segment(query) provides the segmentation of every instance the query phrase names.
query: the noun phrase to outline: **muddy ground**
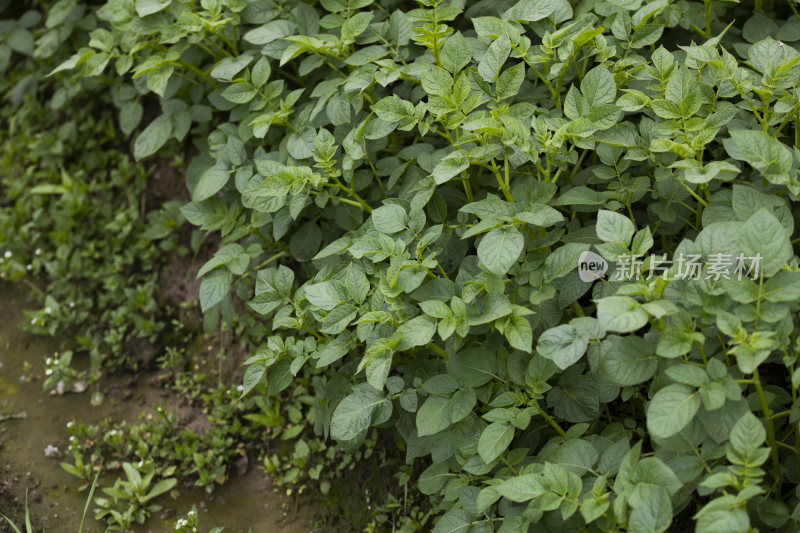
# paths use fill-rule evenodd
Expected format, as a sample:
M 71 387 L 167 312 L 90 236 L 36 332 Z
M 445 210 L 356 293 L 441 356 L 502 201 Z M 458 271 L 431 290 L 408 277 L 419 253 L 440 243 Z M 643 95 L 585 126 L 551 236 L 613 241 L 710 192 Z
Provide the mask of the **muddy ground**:
M 78 492 L 81 481 L 62 470 L 58 456 L 46 457 L 45 450 L 49 445 L 62 452 L 67 446 L 67 423 L 78 418 L 89 424 L 105 419 L 136 421 L 140 412 L 148 412 L 155 402 L 177 407 L 185 424 L 203 425 L 204 414 L 192 411 L 178 393 L 164 388 L 159 375 L 153 372 L 110 377 L 90 386 L 84 394 L 50 395 L 42 390 L 44 360 L 58 349 L 57 341 L 24 333 L 16 327 L 22 319 L 22 309 L 35 306 L 23 288 L 0 284 L 0 434 L 0 512 L 15 520 L 19 526 L 24 522 L 24 501 L 27 492 L 32 519 L 37 528 L 59 533 L 68 533 L 78 530 L 88 491 Z M 226 533 L 246 533 L 250 527 L 254 533 L 295 533 L 312 531 L 316 504 L 287 499 L 262 470 L 248 467 L 246 474 L 235 476 L 208 496 L 204 490 L 179 486 L 177 498 L 165 494 L 157 502 L 165 508 L 164 519 L 157 516 L 135 531 L 164 532 L 173 530 L 175 517 L 187 513 L 194 503 L 200 511 L 201 531 L 224 525 Z M 88 533 L 104 531 L 102 525 L 91 518 L 92 506 L 83 529 Z M 104 392 L 104 401 L 98 406 L 90 405 L 90 394 L 96 391 Z M 2 523 L 0 532 L 12 531 Z M 114 480 L 105 479 L 103 484 L 108 485 Z

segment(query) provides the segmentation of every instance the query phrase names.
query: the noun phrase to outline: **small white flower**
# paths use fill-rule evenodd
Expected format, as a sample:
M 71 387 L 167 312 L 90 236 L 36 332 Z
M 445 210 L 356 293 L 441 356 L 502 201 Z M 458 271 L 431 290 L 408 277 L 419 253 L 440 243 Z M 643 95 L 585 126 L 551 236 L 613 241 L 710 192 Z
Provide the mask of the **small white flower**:
M 41 256 L 41 252 L 42 252 L 40 248 L 37 248 L 35 251 L 35 255 L 39 256 L 40 254 Z
M 781 41 L 779 41 L 779 46 L 782 47 L 786 45 Z
M 53 370 L 49 368 L 45 370 L 45 374 L 48 376 L 52 375 L 53 371 Z
M 47 306 L 49 307 L 45 307 L 44 312 L 44 313 L 49 315 L 50 313 L 51 315 L 52 311 L 51 307 Z
M 31 325 L 36 325 L 38 321 L 36 318 L 32 318 L 31 321 Z
M 239 392 L 243 391 L 243 385 L 239 384 L 241 385 L 237 385 L 237 387 L 236 387 Z
M 26 270 L 31 271 L 33 268 L 34 267 L 30 264 L 29 263 L 26 267 Z
M 11 251 L 7 251 L 4 254 L 4 256 L 6 259 L 10 259 L 12 256 L 13 255 Z
M 70 308 L 72 308 L 76 305 L 75 304 L 74 302 L 70 302 L 69 305 Z
M 52 363 L 52 359 L 49 357 L 45 359 L 47 360 L 45 361 L 46 365 L 51 365 Z
M 143 462 L 141 459 L 137 464 L 137 465 L 139 468 L 143 467 Z
M 74 421 L 69 421 L 67 424 L 67 428 L 70 429 L 74 427 L 75 423 Z

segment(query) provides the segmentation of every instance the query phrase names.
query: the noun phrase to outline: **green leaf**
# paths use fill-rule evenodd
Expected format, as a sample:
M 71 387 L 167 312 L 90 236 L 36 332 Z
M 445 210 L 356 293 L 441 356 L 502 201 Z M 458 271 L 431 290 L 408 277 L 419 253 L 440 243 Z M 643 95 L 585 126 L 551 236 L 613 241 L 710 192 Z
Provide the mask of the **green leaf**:
M 444 68 L 454 75 L 460 71 L 469 64 L 472 58 L 472 50 L 468 40 L 458 31 L 446 39 L 440 54 L 441 61 Z
M 499 276 L 505 275 L 508 271 L 516 262 L 524 247 L 525 241 L 524 237 L 516 228 L 505 226 L 505 227 L 492 230 L 482 238 L 477 250 L 478 257 L 487 270 Z
M 492 488 L 509 500 L 515 502 L 525 502 L 541 496 L 547 492 L 542 485 L 540 476 L 535 474 L 527 474 L 516 476 L 508 479 L 499 485 Z
M 548 329 L 539 337 L 536 349 L 539 354 L 553 361 L 557 366 L 563 370 L 577 362 L 584 354 L 588 346 L 588 338 L 578 334 L 577 330 L 572 326 L 567 324 L 564 324 Z
M 533 337 L 533 332 L 529 321 L 523 317 L 519 316 L 512 316 L 509 320 L 505 327 L 504 334 L 509 343 L 514 348 L 529 353 L 531 352 Z
M 424 69 L 420 80 L 423 88 L 429 95 L 439 96 L 445 98 L 449 98 L 451 94 L 453 82 L 452 76 L 445 69 L 432 65 L 428 65 Z
M 781 271 L 764 283 L 763 291 L 766 301 L 775 302 L 791 302 L 800 299 L 800 271 Z
M 448 372 L 462 380 L 468 387 L 478 387 L 497 377 L 497 362 L 495 357 L 489 352 L 480 348 L 468 348 L 460 351 L 446 360 L 446 364 Z
M 437 396 L 430 396 L 417 411 L 416 422 L 417 432 L 420 437 L 435 434 L 449 427 L 451 423 L 450 402 L 448 398 Z
M 488 464 L 498 457 L 508 448 L 514 437 L 514 427 L 507 423 L 501 422 L 495 422 L 486 427 L 481 434 L 478 444 L 478 452 L 482 460 Z
M 594 379 L 588 376 L 581 375 L 576 377 L 564 380 L 559 386 L 552 389 L 547 397 L 547 406 L 552 407 L 557 417 L 573 423 L 590 422 L 596 419 L 600 414 L 598 388 Z
M 171 2 L 171 0 L 136 0 L 135 5 L 136 12 L 139 17 L 145 17 L 152 14 L 157 13 L 165 9 Z
M 391 234 L 401 231 L 406 228 L 407 215 L 405 209 L 399 205 L 393 204 L 388 204 L 373 210 L 371 217 L 375 228 L 382 233 Z
M 426 345 L 432 339 L 436 329 L 436 321 L 432 318 L 427 316 L 421 315 L 410 320 L 399 327 L 397 333 L 400 337 L 400 341 L 397 346 L 397 350 L 407 350 L 414 347 Z
M 620 242 L 626 246 L 630 243 L 635 231 L 635 226 L 626 216 L 610 211 L 604 210 L 600 210 L 597 216 L 596 233 L 598 238 L 606 242 Z
M 208 168 L 200 177 L 192 193 L 192 201 L 199 202 L 211 197 L 221 190 L 227 183 L 230 176 L 230 172 L 223 163 L 217 163 Z
M 739 505 L 735 497 L 730 495 L 715 499 L 706 504 L 695 516 L 696 522 L 696 531 L 706 533 L 747 533 L 751 531 L 750 526 L 750 522 L 747 510 Z
M 685 385 L 679 384 L 673 384 L 660 389 L 649 402 L 647 408 L 647 428 L 651 435 L 657 438 L 667 438 L 675 435 L 685 428 L 696 414 L 700 406 L 701 401 L 698 393 Z
M 246 54 L 234 58 L 232 57 L 226 57 L 219 61 L 210 72 L 210 76 L 216 79 L 228 82 L 232 80 L 232 79 L 252 62 L 253 56 Z M 266 64 L 268 69 L 269 64 L 267 60 Z M 267 69 L 267 76 L 269 75 L 269 71 Z
M 477 399 L 475 390 L 471 388 L 463 388 L 456 391 L 453 395 L 450 401 L 450 407 L 451 423 L 457 423 L 472 413 L 476 405 Z
M 65 21 L 71 13 L 77 4 L 77 0 L 60 0 L 48 8 L 47 17 L 45 24 L 45 28 L 52 28 L 59 25 Z
M 358 308 L 351 304 L 346 303 L 338 306 L 328 313 L 328 314 L 322 322 L 322 326 L 321 331 L 330 335 L 336 335 L 342 332 L 356 317 L 358 313 Z
M 491 83 L 496 81 L 503 65 L 509 56 L 511 49 L 511 43 L 507 35 L 502 35 L 492 42 L 478 64 L 478 73 L 484 81 Z
M 668 377 L 676 382 L 685 384 L 694 387 L 701 387 L 709 382 L 709 377 L 705 370 L 697 366 L 686 364 L 677 364 L 666 369 L 665 372 Z
M 332 415 L 330 429 L 332 438 L 341 441 L 350 441 L 371 426 L 373 414 L 385 401 L 380 391 L 368 384 L 363 383 L 353 387 L 353 391 L 337 405 Z
M 169 80 L 174 71 L 174 66 L 165 63 L 164 65 L 160 65 L 147 73 L 147 80 L 146 78 L 147 87 L 152 91 L 162 97 L 164 96 Z
M 354 15 L 344 22 L 341 29 L 341 34 L 342 40 L 353 40 L 364 32 L 369 25 L 374 15 L 372 12 L 361 12 Z
M 134 144 L 134 157 L 138 160 L 143 159 L 157 152 L 170 138 L 172 134 L 172 120 L 167 115 L 161 115 L 152 121 L 138 136 Z
M 765 209 L 760 209 L 749 218 L 743 225 L 739 234 L 738 243 L 741 251 L 745 254 L 747 268 L 754 261 L 748 258 L 760 257 L 761 265 L 758 272 L 763 272 L 764 277 L 770 277 L 776 274 L 794 255 L 789 238 L 780 222 L 776 219 L 774 215 Z
M 126 137 L 131 134 L 138 126 L 141 121 L 143 114 L 143 106 L 137 101 L 131 101 L 121 106 L 119 117 L 120 129 Z
M 576 243 L 569 243 L 555 249 L 546 257 L 544 274 L 545 278 L 549 281 L 565 276 L 576 269 L 578 266 L 579 259 L 583 253 L 589 249 L 588 245 Z
M 621 386 L 631 386 L 646 382 L 654 376 L 658 366 L 658 358 L 652 354 L 652 345 L 639 336 L 622 336 L 611 335 L 604 340 L 601 346 L 600 365 L 600 373 L 614 383 Z
M 613 103 L 616 98 L 616 84 L 613 76 L 605 66 L 600 65 L 588 71 L 581 81 L 580 86 L 581 92 L 587 104 L 592 108 L 605 104 Z
M 511 21 L 526 22 L 532 22 L 541 20 L 551 15 L 558 4 L 533 0 L 521 0 L 504 13 L 504 18 Z
M 672 521 L 673 511 L 669 496 L 663 487 L 646 485 L 637 487 L 638 491 L 637 495 L 639 500 L 632 511 L 628 520 L 628 533 L 662 533 L 668 529 Z
M 515 96 L 518 92 L 525 78 L 525 72 L 524 63 L 519 63 L 503 72 L 498 79 L 496 85 L 496 97 L 501 100 Z
M 257 28 L 251 30 L 244 34 L 243 39 L 249 43 L 261 46 L 265 45 L 291 34 L 296 30 L 296 26 L 294 22 L 290 20 L 273 20 Z
M 204 312 L 221 302 L 229 293 L 233 279 L 229 270 L 225 269 L 216 269 L 203 278 L 199 290 L 199 298 L 202 312 Z
M 167 478 L 159 481 L 148 493 L 145 497 L 146 500 L 150 500 L 160 495 L 170 491 L 176 486 L 177 482 L 177 478 Z
M 467 310 L 467 321 L 470 326 L 475 326 L 488 323 L 508 315 L 512 313 L 513 308 L 509 300 L 505 295 L 496 293 L 491 293 L 480 296 L 471 304 Z
M 306 299 L 315 306 L 328 311 L 347 300 L 347 293 L 343 284 L 337 280 L 333 280 L 305 286 L 304 293 Z
M 261 57 L 252 68 L 251 75 L 251 83 L 257 88 L 263 87 L 267 82 L 271 74 L 271 66 L 268 57 Z
M 461 150 L 456 150 L 442 159 L 436 166 L 433 171 L 433 175 L 434 179 L 437 184 L 442 184 L 450 180 L 469 168 L 469 161 L 465 152 Z
M 24 55 L 31 56 L 34 51 L 35 42 L 32 33 L 24 28 L 16 27 L 5 38 L 5 43 L 13 50 Z
M 787 172 L 792 167 L 792 156 L 790 151 L 779 141 L 760 130 L 734 130 L 730 132 L 731 137 L 722 141 L 726 150 L 731 157 L 745 162 L 769 179 Z
M 730 434 L 729 446 L 741 456 L 746 457 L 751 457 L 759 447 L 763 445 L 766 440 L 767 436 L 766 432 L 762 423 L 755 415 L 748 411 L 737 422 L 733 427 Z
M 401 99 L 395 95 L 391 95 L 378 101 L 372 108 L 380 119 L 389 122 L 399 122 L 408 117 L 413 116 L 414 112 L 414 106 L 409 102 Z
M 437 521 L 432 533 L 467 533 L 472 527 L 472 522 L 466 511 L 462 509 L 456 509 L 448 512 Z
M 442 489 L 448 481 L 455 476 L 450 471 L 446 461 L 433 464 L 423 471 L 419 478 L 418 485 L 420 492 L 427 495 L 431 495 L 436 493 Z
M 230 102 L 237 104 L 244 104 L 250 101 L 257 95 L 257 89 L 247 82 L 237 82 L 227 87 L 221 94 L 221 96 Z
M 289 243 L 290 251 L 293 257 L 299 261 L 307 261 L 314 257 L 318 250 L 322 242 L 322 232 L 318 225 L 312 221 L 308 221 L 299 228 L 292 236 Z
M 597 309 L 597 318 L 602 328 L 609 332 L 626 333 L 635 331 L 646 325 L 648 321 L 648 314 L 636 300 L 627 296 L 610 296 L 596 301 Z

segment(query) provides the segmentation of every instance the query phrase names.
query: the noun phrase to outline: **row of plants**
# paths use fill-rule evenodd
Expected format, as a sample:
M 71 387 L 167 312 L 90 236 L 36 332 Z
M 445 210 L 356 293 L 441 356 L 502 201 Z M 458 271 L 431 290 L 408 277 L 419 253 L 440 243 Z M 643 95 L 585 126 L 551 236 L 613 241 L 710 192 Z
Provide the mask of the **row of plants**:
M 157 304 L 158 273 L 165 251 L 188 253 L 179 249 L 174 231 L 184 221 L 176 210 L 161 210 L 162 199 L 147 186 L 148 167 L 136 163 L 124 147 L 125 136 L 117 127 L 115 116 L 96 112 L 111 100 L 85 84 L 51 81 L 45 77 L 59 53 L 64 54 L 75 37 L 72 27 L 52 26 L 52 11 L 46 21 L 39 10 L 28 10 L 17 19 L 0 21 L 0 91 L 4 96 L 0 119 L 6 127 L 0 129 L 0 173 L 3 182 L 0 203 L 0 278 L 28 284 L 41 307 L 26 311 L 25 330 L 64 339 L 64 347 L 89 354 L 89 367 L 78 371 L 70 350 L 48 361 L 47 389 L 82 390 L 105 369 L 134 368 L 148 362 L 132 356 L 131 345 L 152 343 L 170 331 L 170 312 Z M 35 49 L 31 29 L 50 27 Z
M 239 475 L 250 465 L 269 474 L 276 485 L 285 488 L 285 495 L 301 494 L 324 505 L 313 513 L 314 522 L 323 527 L 329 523 L 356 520 L 369 530 L 380 530 L 392 522 L 398 530 L 414 531 L 428 520 L 413 492 L 402 505 L 396 496 L 407 490 L 411 473 L 404 469 L 394 473 L 389 466 L 398 462 L 395 455 L 380 446 L 374 433 L 362 449 L 345 452 L 314 434 L 315 415 L 314 398 L 308 394 L 307 384 L 299 383 L 285 394 L 268 400 L 264 397 L 240 398 L 241 388 L 210 384 L 219 382 L 213 360 L 201 359 L 189 349 L 180 354 L 169 353 L 160 359 L 160 368 L 171 370 L 162 383 L 186 401 L 183 405 L 200 424 L 189 424 L 176 407 L 170 409 L 159 403 L 140 415 L 136 424 L 107 419 L 98 424 L 87 424 L 79 420 L 68 423 L 69 444 L 62 468 L 82 481 L 82 489 L 88 487 L 98 471 L 124 473 L 112 487 L 101 487 L 94 516 L 112 528 L 125 529 L 136 523 L 143 523 L 160 510 L 159 496 L 179 487 L 203 487 L 209 495 L 233 476 Z M 354 508 L 348 496 L 351 480 L 361 476 L 362 460 L 379 471 L 367 477 L 359 503 L 369 502 L 377 510 L 369 514 Z
M 204 233 L 187 231 L 175 197 L 174 169 L 183 169 L 184 150 L 177 144 L 156 161 L 136 163 L 130 151 L 132 128 L 118 126 L 126 117 L 152 115 L 154 102 L 147 103 L 135 88 L 109 92 L 101 81 L 47 77 L 50 72 L 85 40 L 84 31 L 97 21 L 91 8 L 76 2 L 0 3 L 0 114 L 6 127 L 0 133 L 0 279 L 27 284 L 39 307 L 25 311 L 24 329 L 63 340 L 60 353 L 44 358 L 44 389 L 60 393 L 99 389 L 90 385 L 111 373 L 151 371 L 161 350 L 158 367 L 169 371 L 160 384 L 187 398 L 191 409 L 210 421 L 209 431 L 188 428 L 160 404 L 140 416 L 140 423 L 129 424 L 111 420 L 88 426 L 78 418 L 67 429 L 70 445 L 62 467 L 82 480 L 86 490 L 101 471 L 92 514 L 113 530 L 128 530 L 134 523 L 142 523 L 160 508 L 159 500 L 179 483 L 206 488 L 209 493 L 235 473 L 237 461 L 249 457 L 280 485 L 322 493 L 326 507 L 338 505 L 340 491 L 330 485 L 361 464 L 359 460 L 374 453 L 388 462 L 386 452 L 370 448 L 344 453 L 313 434 L 314 402 L 307 383 L 294 385 L 280 397 L 239 399 L 241 389 L 214 366 L 218 361 L 201 355 L 193 323 L 180 323 L 181 307 L 197 307 L 193 299 L 182 303 L 165 297 L 165 284 L 174 283 L 165 271 L 168 263 L 189 263 L 202 250 Z M 400 494 L 408 478 L 404 482 L 374 483 L 376 505 L 389 505 L 374 517 L 348 509 L 341 511 L 377 528 L 389 521 L 401 523 L 398 510 L 414 506 L 383 501 L 391 491 Z M 224 325 L 247 343 L 260 331 L 244 316 Z M 138 108 L 109 114 L 120 100 L 143 99 Z M 189 532 L 197 527 L 196 516 L 183 518 L 179 526 Z M 217 320 L 206 320 L 203 330 L 216 331 Z M 104 401 L 99 391 L 92 396 L 93 404 Z M 177 272 L 181 280 L 190 274 Z
M 116 95 L 120 130 L 132 133 L 131 152 L 140 161 L 188 142 L 200 153 L 186 167 L 186 184 L 192 200 L 180 209 L 186 220 L 219 241 L 216 253 L 201 269 L 199 299 L 207 324 L 246 330 L 255 341 L 243 380 L 243 395 L 274 398 L 297 383 L 312 383 L 315 432 L 355 451 L 375 427 L 400 439 L 409 463 L 425 465 L 416 483 L 440 515 L 434 531 L 665 531 L 670 527 L 708 531 L 792 530 L 800 520 L 797 389 L 800 379 L 795 325 L 800 283 L 793 241 L 798 187 L 800 18 L 793 3 L 655 0 L 516 2 L 326 0 L 314 5 L 296 0 L 110 0 L 97 9 L 66 0 L 52 10 L 81 28 L 77 52 L 52 71 L 61 84 L 97 83 Z M 578 262 L 590 250 L 610 267 L 594 284 L 578 275 Z

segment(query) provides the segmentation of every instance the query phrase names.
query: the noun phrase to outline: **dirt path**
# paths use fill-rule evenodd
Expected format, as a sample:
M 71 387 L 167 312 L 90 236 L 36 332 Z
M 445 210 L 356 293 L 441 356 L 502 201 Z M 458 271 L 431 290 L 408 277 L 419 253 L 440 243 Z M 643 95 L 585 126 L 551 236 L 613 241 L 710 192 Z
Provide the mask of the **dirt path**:
M 153 385 L 147 375 L 136 377 L 115 377 L 90 387 L 89 392 L 110 388 L 125 391 L 119 394 L 107 394 L 101 405 L 91 406 L 88 393 L 51 396 L 42 390 L 44 358 L 53 355 L 58 346 L 54 340 L 29 335 L 16 328 L 23 318 L 22 310 L 33 303 L 22 289 L 0 284 L 0 414 L 25 414 L 24 418 L 0 420 L 0 511 L 21 523 L 25 494 L 27 490 L 32 518 L 37 526 L 52 532 L 70 533 L 78 530 L 87 492 L 77 492 L 80 481 L 63 470 L 59 459 L 45 456 L 45 448 L 52 446 L 64 451 L 68 435 L 65 424 L 77 418 L 89 424 L 109 417 L 116 421 L 126 420 L 132 422 L 154 402 L 170 403 L 170 392 Z M 263 472 L 251 467 L 247 474 L 232 479 L 208 497 L 203 490 L 180 487 L 180 494 L 175 500 L 165 494 L 157 503 L 180 516 L 196 504 L 200 511 L 201 531 L 225 525 L 225 533 L 246 533 L 250 527 L 254 533 L 297 533 L 311 531 L 311 520 L 301 515 L 286 524 L 280 495 Z M 157 516 L 136 531 L 165 532 L 174 530 L 174 517 L 163 521 Z M 88 533 L 103 532 L 103 526 L 91 518 L 92 506 L 83 529 Z M 110 485 L 113 480 L 106 479 L 103 484 Z M 7 527 L 1 524 L 0 533 Z

